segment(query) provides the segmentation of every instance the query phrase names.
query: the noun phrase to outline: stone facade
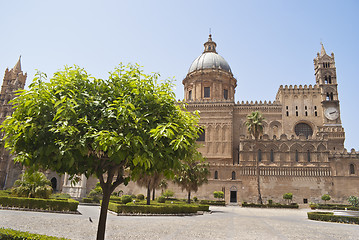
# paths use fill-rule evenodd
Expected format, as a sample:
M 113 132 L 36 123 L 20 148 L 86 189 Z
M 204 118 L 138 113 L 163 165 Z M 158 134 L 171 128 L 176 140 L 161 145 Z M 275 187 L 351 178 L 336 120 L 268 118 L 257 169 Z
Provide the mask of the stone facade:
M 256 158 L 260 159 L 260 178 L 262 195 L 264 200 L 282 201 L 282 195 L 287 192 L 292 192 L 297 203 L 318 202 L 323 194 L 330 194 L 334 202 L 343 202 L 348 196 L 357 194 L 359 189 L 359 154 L 354 150 L 348 153 L 344 148 L 345 133 L 341 124 L 338 91 L 334 53 L 328 56 L 322 44 L 321 52 L 314 58 L 315 85 L 280 86 L 274 102 L 234 102 L 234 94 L 237 83 L 230 69 L 220 68 L 229 63 L 218 63 L 217 58 L 206 58 L 200 57 L 195 60 L 183 82 L 185 91 L 185 98 L 190 111 L 198 110 L 200 114 L 200 124 L 205 130 L 200 142 L 204 145 L 200 150 L 210 163 L 211 176 L 208 184 L 200 189 L 196 194 L 200 198 L 211 198 L 212 192 L 221 190 L 225 191 L 225 198 L 227 202 L 239 202 L 243 201 L 256 202 L 258 196 L 256 178 Z M 260 111 L 265 119 L 263 123 L 264 131 L 262 136 L 257 143 L 247 132 L 245 124 L 247 115 L 254 111 Z M 207 45 L 212 44 L 215 50 L 216 45 L 210 36 L 202 55 L 207 53 Z M 194 70 L 193 65 L 198 66 Z M 227 94 L 224 89 L 228 89 Z

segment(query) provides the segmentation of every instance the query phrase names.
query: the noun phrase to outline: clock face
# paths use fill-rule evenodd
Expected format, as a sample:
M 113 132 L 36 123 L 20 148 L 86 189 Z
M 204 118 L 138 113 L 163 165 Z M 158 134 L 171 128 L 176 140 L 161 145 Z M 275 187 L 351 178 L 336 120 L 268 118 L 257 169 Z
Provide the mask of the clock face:
M 339 110 L 335 107 L 329 107 L 325 109 L 324 114 L 325 115 L 327 119 L 332 120 L 336 120 L 339 116 Z

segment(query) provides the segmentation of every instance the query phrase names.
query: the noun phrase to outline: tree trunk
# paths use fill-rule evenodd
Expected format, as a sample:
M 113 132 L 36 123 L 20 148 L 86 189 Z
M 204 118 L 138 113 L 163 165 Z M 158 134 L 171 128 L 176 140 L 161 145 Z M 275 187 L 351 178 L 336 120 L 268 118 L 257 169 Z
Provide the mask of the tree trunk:
M 104 240 L 105 238 L 105 231 L 106 227 L 107 215 L 108 207 L 111 193 L 110 189 L 112 180 L 111 182 L 107 182 L 103 188 L 103 196 L 101 205 L 100 216 L 98 226 L 97 236 L 97 240 Z
M 150 186 L 150 182 L 147 187 L 147 205 L 150 205 L 151 195 Z
M 259 204 L 263 204 L 262 197 L 261 198 L 260 182 L 260 172 L 259 163 L 258 152 L 255 152 L 255 157 L 254 155 L 256 162 L 256 173 L 257 181 L 258 197 L 258 202 Z M 258 138 L 255 139 L 257 145 Z
M 191 202 L 191 191 L 188 191 L 188 198 L 187 203 L 190 204 Z
M 155 189 L 154 187 L 152 194 L 152 199 L 154 202 L 155 198 Z

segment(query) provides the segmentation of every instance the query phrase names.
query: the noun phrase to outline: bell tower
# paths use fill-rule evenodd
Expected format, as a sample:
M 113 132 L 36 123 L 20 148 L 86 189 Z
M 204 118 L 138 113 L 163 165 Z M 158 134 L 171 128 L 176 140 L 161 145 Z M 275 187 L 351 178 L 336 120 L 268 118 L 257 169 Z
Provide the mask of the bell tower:
M 331 53 L 331 56 L 328 56 L 322 43 L 321 46 L 321 52 L 316 54 L 318 55 L 314 60 L 314 65 L 316 81 L 316 85 L 320 87 L 321 93 L 321 103 L 323 111 L 323 126 L 341 126 L 340 112 L 340 108 L 338 95 L 336 69 L 334 57 L 334 53 Z

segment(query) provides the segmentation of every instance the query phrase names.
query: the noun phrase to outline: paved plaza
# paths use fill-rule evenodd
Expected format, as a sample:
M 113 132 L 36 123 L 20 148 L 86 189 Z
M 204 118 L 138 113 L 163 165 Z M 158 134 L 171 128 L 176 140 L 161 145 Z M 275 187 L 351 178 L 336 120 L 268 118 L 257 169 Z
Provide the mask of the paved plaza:
M 106 240 L 125 239 L 187 239 L 269 239 L 359 239 L 359 226 L 355 225 L 312 221 L 307 219 L 307 209 L 267 209 L 243 208 L 236 206 L 227 207 L 211 207 L 212 213 L 203 215 L 179 217 L 175 216 L 117 216 L 112 214 L 108 214 L 106 236 Z M 9 228 L 36 233 L 69 238 L 73 240 L 95 240 L 99 213 L 99 206 L 80 206 L 79 211 L 83 214 L 61 214 L 5 210 L 0 210 L 0 227 Z M 89 217 L 93 219 L 93 223 L 89 222 Z

